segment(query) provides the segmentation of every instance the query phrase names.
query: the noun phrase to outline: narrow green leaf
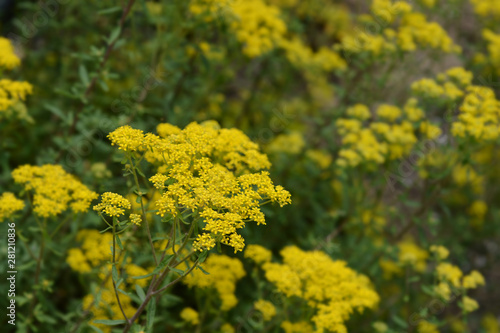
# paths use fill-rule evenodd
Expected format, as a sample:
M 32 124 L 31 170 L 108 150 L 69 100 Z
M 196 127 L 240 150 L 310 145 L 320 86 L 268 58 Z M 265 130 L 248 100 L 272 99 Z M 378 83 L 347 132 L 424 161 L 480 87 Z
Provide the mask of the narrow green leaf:
M 144 301 L 146 297 L 146 296 L 143 289 L 138 285 L 136 283 L 135 287 L 137 294 L 142 302 L 143 301 Z
M 205 275 L 209 275 L 210 273 L 204 270 L 201 266 L 197 266 L 197 268 L 201 270 Z
M 103 15 L 110 14 L 121 11 L 123 9 L 119 6 L 114 6 L 116 7 L 112 7 L 105 9 L 104 9 L 97 11 L 98 16 L 99 15 Z
M 126 323 L 125 320 L 94 320 L 93 323 L 98 324 L 108 325 L 111 326 L 124 324 Z
M 112 269 L 112 276 L 114 282 L 115 280 L 115 284 L 118 280 L 118 273 L 115 265 L 113 262 Z
M 146 329 L 148 333 L 152 333 L 153 331 L 153 327 L 156 309 L 156 303 L 153 299 L 153 301 L 149 302 L 147 312 L 147 320 Z
M 118 26 L 112 31 L 109 38 L 108 39 L 108 43 L 110 44 L 114 42 L 119 36 L 121 32 L 121 28 Z
M 85 86 L 88 86 L 90 82 L 89 76 L 86 67 L 82 64 L 80 64 L 79 69 L 79 75 L 82 82 Z
M 117 243 L 120 249 L 123 250 L 123 246 L 121 242 L 120 237 L 117 235 L 115 235 Z

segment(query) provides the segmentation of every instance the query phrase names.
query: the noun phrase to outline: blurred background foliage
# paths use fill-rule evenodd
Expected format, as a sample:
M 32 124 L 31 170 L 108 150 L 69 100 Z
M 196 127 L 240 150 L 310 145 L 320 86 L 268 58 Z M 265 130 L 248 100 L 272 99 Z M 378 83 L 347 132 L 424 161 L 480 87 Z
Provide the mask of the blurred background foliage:
M 498 142 L 499 106 L 492 121 L 497 132 L 490 137 L 456 134 L 468 86 L 488 87 L 497 97 L 500 90 L 500 18 L 498 1 L 457 0 L 413 1 L 410 8 L 390 1 L 278 0 L 232 1 L 136 1 L 124 18 L 127 1 L 4 1 L 0 1 L 2 35 L 11 39 L 23 64 L 8 77 L 29 82 L 35 87 L 25 103 L 30 119 L 12 116 L 0 120 L 0 191 L 18 191 L 11 178 L 11 171 L 22 164 L 60 164 L 95 192 L 113 191 L 125 195 L 129 184 L 123 181 L 120 161 L 105 135 L 124 124 L 153 133 L 159 123 L 170 123 L 181 128 L 194 121 L 216 120 L 223 128 L 240 128 L 267 153 L 272 163 L 271 178 L 291 192 L 293 204 L 283 208 L 265 207 L 267 226 L 244 229 L 247 244 L 261 244 L 277 255 L 285 245 L 295 244 L 304 249 L 321 249 L 335 259 L 345 260 L 355 270 L 369 276 L 383 301 L 379 310 L 364 315 L 369 320 L 351 319 L 348 327 L 354 332 L 373 332 L 370 323 L 378 319 L 398 331 L 412 332 L 406 318 L 428 306 L 429 296 L 421 289 L 433 279 L 405 265 L 401 252 L 418 253 L 409 243 L 426 252 L 431 244 L 445 245 L 450 251 L 450 260 L 464 271 L 480 270 L 487 284 L 473 293 L 481 308 L 470 315 L 465 329 L 450 318 L 461 312 L 453 302 L 435 317 L 443 321 L 442 332 L 494 332 L 480 323 L 493 314 L 498 318 L 500 214 L 499 203 Z M 45 270 L 58 269 L 46 278 L 52 282 L 52 300 L 44 303 L 44 313 L 55 311 L 58 315 L 44 324 L 55 327 L 65 320 L 63 314 L 76 313 L 85 292 L 63 260 L 79 228 L 102 228 L 100 219 L 91 212 L 70 223 L 59 243 L 54 245 L 57 260 L 46 261 Z M 349 126 L 368 128 L 373 123 L 386 124 L 365 147 L 351 148 L 366 139 L 359 137 L 348 142 Z M 451 80 L 466 80 L 455 97 L 444 85 L 443 73 L 458 66 L 472 75 L 469 81 L 463 72 Z M 367 107 L 369 123 L 342 123 L 346 118 L 359 118 L 352 107 L 359 103 Z M 241 284 L 240 311 L 253 288 Z M 424 115 L 411 118 L 411 97 Z M 370 158 L 362 149 L 376 150 L 379 145 L 382 158 Z M 422 130 L 424 121 L 438 128 L 437 136 Z M 414 83 L 424 78 L 435 80 L 442 90 L 426 81 L 419 89 Z M 17 260 L 34 269 L 22 249 Z M 19 289 L 30 284 L 30 275 L 24 274 Z M 179 296 L 190 299 L 187 291 L 180 287 Z M 356 157 L 348 157 L 347 149 L 357 152 Z M 398 107 L 400 111 L 384 108 L 384 104 Z M 391 111 L 399 121 L 391 121 Z

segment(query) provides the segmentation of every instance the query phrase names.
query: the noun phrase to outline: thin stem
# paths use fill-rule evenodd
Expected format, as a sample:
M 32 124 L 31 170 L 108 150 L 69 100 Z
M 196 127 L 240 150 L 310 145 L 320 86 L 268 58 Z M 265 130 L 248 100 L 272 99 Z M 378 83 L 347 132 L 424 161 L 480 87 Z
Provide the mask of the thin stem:
M 116 218 L 113 218 L 113 241 L 112 254 L 112 258 L 113 264 L 112 262 L 113 267 L 116 267 L 116 240 Z M 116 283 L 114 279 L 112 279 L 114 289 L 118 304 L 123 315 L 126 321 L 128 321 L 128 317 L 126 315 L 124 311 L 121 303 L 116 285 Z
M 153 244 L 150 230 L 146 215 L 144 204 L 142 197 L 142 192 L 141 192 L 136 170 L 136 164 L 135 166 L 132 159 L 129 155 L 129 160 L 131 164 L 132 168 L 132 172 L 137 190 L 139 195 L 144 224 L 145 226 L 148 239 L 153 255 L 154 261 L 156 266 L 158 266 L 158 262 Z

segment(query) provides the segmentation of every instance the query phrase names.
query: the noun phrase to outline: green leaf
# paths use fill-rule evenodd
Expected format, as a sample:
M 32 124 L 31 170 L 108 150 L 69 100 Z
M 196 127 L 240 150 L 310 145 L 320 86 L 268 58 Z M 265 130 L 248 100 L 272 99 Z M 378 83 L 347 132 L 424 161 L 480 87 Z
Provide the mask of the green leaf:
M 184 271 L 182 270 L 170 267 L 170 270 L 174 272 L 180 274 L 178 275 L 183 275 L 184 273 Z
M 201 270 L 205 275 L 209 275 L 210 273 L 204 270 L 201 266 L 197 266 L 197 268 Z
M 97 11 L 98 16 L 99 15 L 103 15 L 110 14 L 121 11 L 123 9 L 119 6 L 114 6 L 116 7 L 112 7 L 105 9 Z
M 95 332 L 100 333 L 104 333 L 102 330 L 92 325 L 89 325 L 89 327 L 93 329 Z
M 141 203 L 142 197 L 138 195 L 136 199 L 136 203 L 139 204 Z
M 136 284 L 135 287 L 137 294 L 142 302 L 145 300 L 146 296 L 143 289 L 140 286 Z
M 123 246 L 120 239 L 118 235 L 115 235 L 117 243 L 120 249 L 123 250 Z
M 203 263 L 206 259 L 208 255 L 208 251 L 204 251 L 199 255 L 198 260 L 199 263 Z
M 88 86 L 90 82 L 89 76 L 86 67 L 82 64 L 80 64 L 79 69 L 79 75 L 82 82 L 85 86 Z
M 98 324 L 108 325 L 111 326 L 124 324 L 127 322 L 124 320 L 94 320 L 93 323 Z
M 405 329 L 409 327 L 408 326 L 407 322 L 400 317 L 396 315 L 395 314 L 392 318 L 395 323 L 401 327 Z
M 108 39 L 108 44 L 110 44 L 114 42 L 119 36 L 121 34 L 121 30 L 120 26 L 119 26 L 112 30 L 109 38 Z
M 112 269 L 112 276 L 114 282 L 115 280 L 115 284 L 118 280 L 118 273 L 115 265 L 113 262 Z
M 156 309 L 156 303 L 153 299 L 153 301 L 149 302 L 147 312 L 147 320 L 146 329 L 148 333 L 152 333 L 153 331 L 153 327 Z

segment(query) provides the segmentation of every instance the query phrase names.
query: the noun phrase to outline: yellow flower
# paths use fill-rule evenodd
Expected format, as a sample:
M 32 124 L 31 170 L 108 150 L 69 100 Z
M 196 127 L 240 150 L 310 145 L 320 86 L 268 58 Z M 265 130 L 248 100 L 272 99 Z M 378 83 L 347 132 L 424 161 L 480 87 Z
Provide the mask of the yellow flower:
M 420 333 L 439 333 L 439 331 L 436 325 L 426 321 L 420 321 L 417 327 L 417 332 Z
M 439 260 L 443 260 L 447 258 L 449 255 L 449 251 L 446 247 L 439 245 L 433 245 L 430 247 L 430 251 L 434 253 Z
M 218 255 L 212 254 L 207 258 L 205 262 L 201 265 L 205 271 L 209 273 L 208 276 L 199 269 L 194 270 L 191 274 L 187 275 L 182 281 L 191 288 L 193 287 L 205 289 L 207 288 L 216 290 L 221 302 L 220 310 L 227 311 L 234 307 L 238 301 L 234 293 L 235 291 L 237 281 L 244 277 L 246 274 L 241 263 L 238 259 L 229 257 L 224 255 Z
M 463 274 L 461 270 L 456 266 L 453 265 L 449 263 L 442 263 L 437 266 L 436 270 L 439 278 L 443 281 L 451 283 L 454 287 L 460 287 L 460 280 Z
M 463 282 L 462 284 L 465 289 L 474 289 L 481 285 L 485 285 L 485 281 L 483 276 L 482 275 L 482 274 L 475 270 L 474 269 L 471 273 L 463 278 Z
M 199 323 L 199 316 L 198 312 L 188 306 L 181 311 L 180 316 L 183 320 L 191 325 L 198 325 Z
M 500 325 L 497 318 L 493 314 L 489 313 L 485 315 L 484 316 L 481 321 L 481 325 L 484 329 L 486 333 L 500 333 Z
M 53 217 L 58 215 L 70 207 L 74 213 L 85 212 L 90 205 L 91 201 L 98 197 L 97 193 L 90 190 L 73 176 L 65 172 L 61 166 L 48 164 L 41 166 L 36 166 L 26 165 L 16 168 L 12 173 L 15 182 L 21 184 L 26 191 L 31 191 L 33 195 L 33 199 L 34 213 L 42 217 Z
M 8 192 L 4 192 L 0 197 L 0 222 L 2 222 L 6 219 L 12 217 L 12 215 L 18 211 L 23 210 L 25 206 L 24 201 L 17 199 L 13 193 Z
M 131 222 L 138 226 L 140 226 L 142 221 L 142 219 L 140 215 L 136 214 L 130 214 L 129 218 Z
M 387 325 L 388 324 L 382 323 L 384 322 L 377 321 L 372 324 L 372 326 L 377 333 L 386 333 L 389 329 Z
M 16 56 L 14 52 L 14 48 L 9 40 L 3 37 L 0 37 L 0 68 L 3 67 L 8 69 L 12 69 L 19 66 L 20 64 L 20 59 Z
M 249 244 L 246 248 L 244 252 L 244 257 L 250 259 L 256 263 L 256 264 L 261 265 L 267 262 L 271 262 L 272 253 L 271 251 L 259 245 Z
M 272 303 L 268 301 L 260 299 L 254 303 L 254 308 L 262 314 L 264 321 L 268 321 L 272 319 L 276 314 L 276 309 Z
M 462 308 L 465 313 L 469 313 L 474 311 L 478 309 L 479 307 L 478 302 L 473 299 L 467 296 L 464 296 L 462 300 Z
M 428 252 L 416 245 L 412 240 L 409 240 L 398 243 L 399 253 L 399 262 L 404 265 L 409 265 L 413 267 L 416 271 L 421 272 L 425 271 L 426 265 L 426 261 L 428 257 Z
M 111 217 L 118 217 L 124 215 L 125 209 L 130 209 L 131 205 L 130 201 L 126 199 L 122 196 L 118 194 L 110 192 L 105 192 L 101 197 L 101 203 L 94 206 L 93 209 L 101 214 L 103 213 Z
M 320 251 L 303 251 L 295 246 L 284 247 L 281 253 L 284 264 L 270 263 L 263 264 L 263 268 L 267 280 L 271 282 L 277 289 L 288 297 L 296 296 L 303 300 L 305 304 L 314 310 L 314 314 L 311 320 L 315 323 L 316 332 L 331 331 L 346 331 L 345 322 L 355 309 L 360 311 L 364 308 L 373 308 L 379 303 L 379 296 L 373 289 L 369 280 L 366 276 L 359 274 L 347 267 L 346 263 L 342 261 L 334 261 L 326 254 Z M 283 327 L 285 331 L 293 332 L 290 324 Z

